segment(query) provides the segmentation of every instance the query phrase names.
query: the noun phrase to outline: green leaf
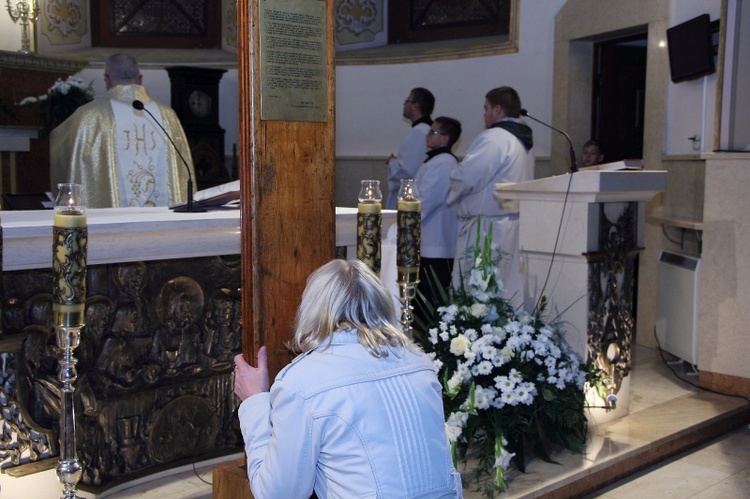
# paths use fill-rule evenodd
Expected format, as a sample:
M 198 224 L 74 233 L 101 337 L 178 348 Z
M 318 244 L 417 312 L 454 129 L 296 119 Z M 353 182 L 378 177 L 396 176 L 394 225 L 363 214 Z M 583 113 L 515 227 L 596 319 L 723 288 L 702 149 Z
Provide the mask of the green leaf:
M 554 400 L 555 396 L 551 390 L 546 386 L 544 386 L 541 391 L 543 399 L 548 402 Z

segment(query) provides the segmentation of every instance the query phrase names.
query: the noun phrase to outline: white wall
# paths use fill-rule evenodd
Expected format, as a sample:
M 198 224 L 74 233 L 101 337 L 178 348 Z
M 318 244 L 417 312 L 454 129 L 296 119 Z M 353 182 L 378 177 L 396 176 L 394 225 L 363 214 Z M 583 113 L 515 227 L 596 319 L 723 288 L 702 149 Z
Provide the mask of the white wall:
M 237 143 L 238 151 L 240 147 L 238 139 L 239 129 L 239 110 L 238 73 L 237 69 L 229 69 L 222 77 L 219 88 L 220 101 L 219 118 L 219 125 L 226 131 L 225 138 L 225 154 L 228 158 L 232 153 L 232 145 Z
M 668 155 L 681 155 L 712 151 L 714 147 L 714 122 L 716 107 L 717 73 L 677 84 L 670 82 L 668 88 L 665 143 L 664 152 Z M 672 2 L 671 22 L 670 26 L 674 26 L 705 13 L 709 14 L 712 21 L 720 18 L 721 10 L 721 0 L 681 0 Z M 696 149 L 689 138 L 699 134 L 702 139 L 700 144 Z
M 21 49 L 21 27 L 13 22 L 7 12 L 5 1 L 0 4 L 0 50 L 12 52 L 17 51 Z
M 512 86 L 519 92 L 523 105 L 533 115 L 542 120 L 551 121 L 554 17 L 565 0 L 523 0 L 519 8 L 519 53 L 455 60 L 402 64 L 337 66 L 336 71 L 336 152 L 339 157 L 386 156 L 395 151 L 408 130 L 409 124 L 401 115 L 403 102 L 411 88 L 420 86 L 430 89 L 436 97 L 436 106 L 432 116 L 446 115 L 461 120 L 463 127 L 463 134 L 456 151 L 459 156 L 464 154 L 475 136 L 484 128 L 483 111 L 484 96 L 489 89 L 505 85 Z M 532 122 L 537 156 L 548 156 L 550 148 L 550 130 Z
M 472 140 L 483 128 L 482 112 L 483 96 L 489 89 L 503 85 L 514 86 L 519 92 L 524 106 L 536 117 L 551 122 L 554 19 L 565 0 L 522 0 L 519 7 L 519 53 L 457 60 L 402 64 L 337 66 L 336 71 L 337 157 L 385 157 L 394 152 L 408 129 L 408 122 L 401 117 L 402 102 L 411 88 L 418 86 L 429 88 L 438 100 L 433 116 L 446 115 L 459 119 L 464 127 L 463 137 L 455 150 L 460 157 L 465 153 Z M 668 154 L 695 154 L 692 144 L 687 138 L 699 134 L 703 137 L 700 151 L 710 151 L 713 146 L 714 107 L 716 88 L 716 74 L 693 81 L 669 85 L 664 152 Z M 238 135 L 237 76 L 236 70 L 232 70 L 222 77 L 220 123 L 226 131 L 225 151 L 229 155 Z M 707 11 L 713 20 L 719 17 L 721 0 L 672 0 L 672 26 Z M 20 49 L 20 29 L 4 11 L 0 15 L 0 50 L 15 51 Z M 169 103 L 169 81 L 165 71 L 144 69 L 144 81 L 155 99 Z M 534 122 L 530 122 L 535 134 L 537 157 L 550 156 L 551 131 Z M 100 68 L 85 70 L 81 75 L 85 79 L 94 79 L 98 92 L 104 91 Z
M 533 116 L 551 123 L 552 108 L 554 19 L 565 0 L 522 0 L 519 9 L 519 52 L 511 54 L 456 60 L 401 64 L 338 66 L 336 70 L 336 151 L 338 157 L 385 157 L 394 152 L 408 130 L 409 124 L 401 115 L 402 104 L 411 87 L 422 86 L 432 90 L 437 101 L 433 116 L 446 115 L 459 119 L 463 125 L 463 136 L 456 149 L 458 156 L 464 155 L 472 140 L 483 128 L 482 112 L 483 96 L 491 88 L 508 84 L 519 91 L 523 105 Z M 664 153 L 668 155 L 689 154 L 712 151 L 713 145 L 717 74 L 692 81 L 669 85 Z M 720 18 L 721 0 L 671 0 L 671 25 L 678 24 L 703 13 L 709 13 L 712 20 Z M 530 120 L 529 125 L 534 129 L 536 155 L 543 158 L 550 155 L 551 131 Z M 702 139 L 699 151 L 693 150 L 693 143 L 686 138 L 701 134 Z M 573 144 L 578 151 L 582 144 Z
M 551 116 L 552 84 L 552 52 L 554 16 L 565 0 L 522 0 L 519 10 L 519 53 L 459 60 L 420 63 L 362 66 L 338 66 L 336 72 L 337 156 L 368 156 L 385 157 L 395 151 L 408 130 L 408 122 L 401 117 L 402 103 L 411 88 L 418 86 L 429 88 L 438 100 L 433 116 L 446 115 L 461 120 L 465 132 L 455 151 L 460 155 L 464 154 L 471 141 L 483 128 L 482 109 L 484 94 L 492 88 L 504 85 L 514 86 L 519 92 L 524 106 L 538 119 L 549 120 Z M 228 156 L 238 136 L 237 71 L 231 69 L 221 80 L 220 124 L 226 131 L 225 151 Z M 155 99 L 169 104 L 169 80 L 165 71 L 143 68 L 144 82 Z M 3 11 L 0 15 L 0 50 L 14 51 L 20 49 L 20 30 Z M 549 156 L 550 131 L 532 122 L 535 135 L 537 156 Z M 87 81 L 93 81 L 98 95 L 104 92 L 101 67 L 83 70 L 78 76 Z

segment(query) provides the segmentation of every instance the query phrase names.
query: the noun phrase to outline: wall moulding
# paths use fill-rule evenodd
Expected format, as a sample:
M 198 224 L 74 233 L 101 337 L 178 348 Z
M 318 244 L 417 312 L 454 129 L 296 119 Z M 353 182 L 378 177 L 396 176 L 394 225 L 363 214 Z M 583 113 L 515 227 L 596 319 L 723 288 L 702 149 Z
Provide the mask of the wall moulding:
M 368 65 L 439 61 L 514 53 L 518 51 L 519 27 L 519 1 L 513 0 L 505 8 L 485 6 L 490 17 L 466 19 L 456 23 L 449 10 L 436 6 L 422 6 L 418 8 L 411 4 L 397 4 L 395 11 L 389 12 L 383 1 L 363 0 L 336 0 L 336 65 Z M 387 40 L 411 40 L 412 43 L 396 43 L 386 44 Z M 413 15 L 426 16 L 417 21 L 408 19 Z M 389 3 L 391 10 L 395 7 Z M 492 15 L 493 8 L 497 8 Z
M 45 57 L 37 55 L 23 54 L 19 52 L 14 52 L 0 51 L 0 68 L 9 68 L 40 71 L 56 71 L 63 72 L 67 74 L 75 74 L 85 67 L 85 63 L 78 61 L 73 61 L 59 58 Z
M 352 51 L 339 51 L 336 55 L 336 65 L 342 66 L 349 65 L 395 64 L 400 63 L 426 62 L 498 55 L 518 52 L 518 31 L 514 28 L 509 37 L 490 37 L 447 41 L 384 46 L 375 48 Z

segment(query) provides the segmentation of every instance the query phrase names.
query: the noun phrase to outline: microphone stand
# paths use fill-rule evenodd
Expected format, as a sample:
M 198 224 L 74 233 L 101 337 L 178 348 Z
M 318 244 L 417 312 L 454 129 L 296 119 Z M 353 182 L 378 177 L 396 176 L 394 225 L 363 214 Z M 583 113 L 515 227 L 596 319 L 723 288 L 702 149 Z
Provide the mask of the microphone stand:
M 195 213 L 206 212 L 207 209 L 200 207 L 195 207 L 193 199 L 193 183 L 192 176 L 189 165 L 174 142 L 170 135 L 156 118 L 144 105 L 140 100 L 135 100 L 132 104 L 133 108 L 137 110 L 146 112 L 158 126 L 162 131 L 173 147 L 178 156 L 186 168 L 188 176 L 187 187 L 187 202 L 186 206 L 173 208 L 173 212 L 190 212 Z
M 189 178 L 187 184 L 187 204 L 183 207 L 176 207 L 171 210 L 177 212 L 191 212 L 196 213 L 207 212 L 207 208 L 197 207 L 194 206 L 193 195 L 193 184 L 192 179 L 189 174 Z
M 528 113 L 527 109 L 521 109 L 520 114 L 525 117 L 527 117 L 547 127 L 564 135 L 568 142 L 570 147 L 569 151 L 570 159 L 570 170 L 572 174 L 578 171 L 578 166 L 575 153 L 574 147 L 571 139 L 567 133 L 550 125 L 546 123 L 541 121 Z

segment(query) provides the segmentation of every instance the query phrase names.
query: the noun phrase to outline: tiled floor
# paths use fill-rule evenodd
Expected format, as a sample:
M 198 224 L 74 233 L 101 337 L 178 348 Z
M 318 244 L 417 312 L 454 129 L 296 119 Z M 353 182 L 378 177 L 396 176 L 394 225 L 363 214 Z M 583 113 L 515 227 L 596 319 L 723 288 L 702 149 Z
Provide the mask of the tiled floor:
M 613 469 L 636 465 L 654 457 L 662 446 L 676 445 L 668 440 L 676 435 L 690 436 L 701 432 L 709 423 L 726 418 L 726 414 L 735 414 L 734 423 L 722 436 L 637 473 L 585 497 L 622 498 L 741 498 L 750 497 L 750 431 L 746 401 L 733 397 L 726 397 L 704 392 L 676 379 L 654 350 L 637 348 L 631 384 L 630 414 L 624 418 L 592 428 L 590 442 L 585 456 L 562 452 L 554 456 L 562 465 L 549 464 L 537 460 L 530 463 L 525 474 L 518 474 L 511 479 L 509 491 L 500 497 L 565 497 L 581 495 L 567 493 L 565 487 L 590 480 Z M 158 498 L 163 499 L 207 499 L 211 497 L 212 465 L 190 470 L 98 496 L 116 499 Z M 465 487 L 466 499 L 478 499 L 483 496 L 476 488 Z M 738 427 L 736 414 L 744 424 Z
M 747 482 L 750 469 L 750 432 L 745 425 L 750 422 L 750 404 L 742 399 L 705 392 L 678 379 L 654 349 L 636 348 L 631 383 L 629 414 L 620 419 L 592 427 L 584 456 L 561 452 L 553 456 L 561 465 L 550 464 L 537 460 L 528 464 L 526 473 L 513 477 L 503 498 L 545 497 L 580 497 L 587 492 L 592 497 L 606 493 L 611 497 L 628 497 L 633 490 L 633 496 L 681 498 L 692 497 L 715 497 L 708 495 L 693 495 L 702 489 L 688 488 L 687 483 L 709 487 L 723 480 Z M 624 480 L 618 484 L 623 488 L 602 488 L 614 480 L 633 474 L 649 464 L 657 462 L 666 465 L 650 474 L 636 475 L 632 481 Z M 691 467 L 680 483 L 659 475 L 682 465 Z M 682 364 L 670 366 L 680 375 L 695 383 L 697 376 L 687 375 L 690 370 Z M 689 447 L 695 451 L 673 462 L 666 458 Z M 726 434 L 706 448 L 695 447 L 719 434 Z M 482 494 L 465 487 L 466 499 L 479 499 Z M 645 495 L 641 483 L 648 489 L 657 481 L 661 488 Z M 695 469 L 695 462 L 707 464 L 700 470 Z M 750 497 L 748 493 L 728 497 Z M 738 469 L 737 463 L 747 463 Z
M 587 497 L 622 499 L 643 499 L 650 497 L 677 499 L 698 498 L 725 499 L 737 499 L 750 497 L 750 428 L 746 425 L 709 442 L 695 450 L 681 454 L 603 489 Z
M 737 499 L 750 496 L 750 429 L 745 426 L 712 441 L 694 451 L 681 454 L 659 465 L 645 470 L 586 497 L 590 498 L 643 499 L 650 497 L 677 499 L 697 498 L 708 499 Z M 211 499 L 212 466 L 197 469 L 197 474 L 191 470 L 166 478 L 133 487 L 108 496 L 117 499 L 143 499 L 155 497 L 162 499 Z M 466 490 L 467 499 L 481 496 Z M 513 497 L 513 483 L 507 497 Z

